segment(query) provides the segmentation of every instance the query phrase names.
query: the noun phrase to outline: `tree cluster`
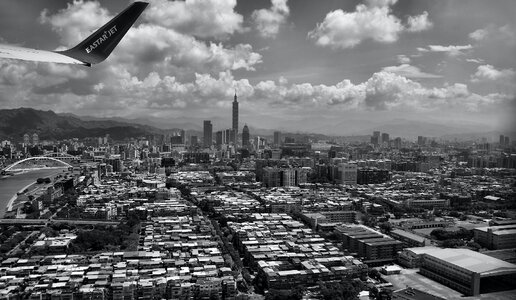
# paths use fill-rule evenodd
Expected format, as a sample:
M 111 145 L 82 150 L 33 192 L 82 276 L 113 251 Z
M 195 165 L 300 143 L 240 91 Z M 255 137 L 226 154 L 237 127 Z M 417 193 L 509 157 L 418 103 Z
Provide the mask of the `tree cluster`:
M 436 238 L 437 240 L 442 241 L 452 239 L 456 239 L 465 240 L 469 241 L 473 236 L 473 232 L 463 228 L 458 229 L 460 230 L 454 231 L 447 231 L 443 229 L 437 229 L 433 230 L 430 234 Z
M 359 284 L 355 281 L 345 281 L 347 280 L 339 282 L 319 282 L 319 285 L 323 299 L 328 300 L 341 300 L 356 299 L 361 289 Z
M 96 225 L 93 230 L 79 230 L 77 233 L 77 237 L 74 241 L 72 246 L 73 252 L 97 251 L 117 249 L 124 250 L 131 248 L 133 241 L 138 239 L 138 234 L 137 234 L 140 223 L 138 216 L 130 213 L 126 222 L 122 223 L 115 227 L 109 226 L 102 226 Z

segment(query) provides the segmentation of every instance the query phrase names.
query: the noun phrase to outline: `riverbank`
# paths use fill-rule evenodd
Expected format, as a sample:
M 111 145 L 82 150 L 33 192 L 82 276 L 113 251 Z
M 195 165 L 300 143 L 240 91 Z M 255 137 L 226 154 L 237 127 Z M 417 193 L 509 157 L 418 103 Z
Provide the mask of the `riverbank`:
M 12 209 L 12 207 L 17 198 L 18 198 L 19 194 L 23 193 L 23 191 L 27 189 L 33 185 L 36 184 L 36 181 L 32 181 L 34 182 L 30 183 L 26 186 L 21 189 L 12 197 L 11 198 L 8 203 L 6 207 L 6 211 L 11 211 Z
M 48 169 L 44 170 L 35 170 L 17 174 L 0 179 L 0 218 L 3 218 L 6 210 L 14 204 L 17 197 L 17 193 L 22 191 L 29 187 L 36 182 L 37 178 L 53 177 L 58 174 L 63 172 L 63 169 Z

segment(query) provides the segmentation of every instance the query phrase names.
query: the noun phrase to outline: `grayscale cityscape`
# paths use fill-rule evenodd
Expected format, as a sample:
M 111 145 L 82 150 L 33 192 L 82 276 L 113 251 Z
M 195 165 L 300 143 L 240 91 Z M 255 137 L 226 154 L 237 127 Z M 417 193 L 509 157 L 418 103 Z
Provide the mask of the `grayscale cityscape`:
M 0 1 L 0 300 L 253 299 L 387 300 L 516 299 L 516 2 L 512 0 L 353 0 L 349 1 L 267 0 L 31 1 Z

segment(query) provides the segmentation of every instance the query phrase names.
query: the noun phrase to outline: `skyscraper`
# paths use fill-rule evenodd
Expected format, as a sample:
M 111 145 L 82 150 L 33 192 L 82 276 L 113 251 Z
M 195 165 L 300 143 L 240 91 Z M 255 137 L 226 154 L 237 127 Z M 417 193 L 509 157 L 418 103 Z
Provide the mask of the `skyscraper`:
M 505 143 L 505 139 L 504 135 L 500 135 L 499 139 L 499 143 L 500 145 L 504 145 Z
M 198 137 L 196 136 L 191 136 L 190 139 L 190 143 L 192 146 L 196 146 L 198 143 Z
M 371 139 L 371 144 L 375 145 L 375 146 L 379 144 L 380 142 L 380 131 L 374 131 L 372 136 Z
M 226 129 L 223 137 L 223 144 L 230 144 L 234 139 L 233 129 Z
M 243 128 L 242 137 L 242 146 L 244 147 L 248 147 L 249 145 L 249 140 L 250 136 L 249 129 L 246 123 Z
M 274 145 L 278 146 L 279 145 L 281 144 L 281 132 L 277 131 L 275 131 L 274 134 Z
M 226 133 L 222 130 L 216 132 L 216 145 L 218 146 L 222 145 L 224 140 L 223 137 L 224 139 L 224 133 Z
M 388 133 L 382 133 L 381 136 L 381 143 L 384 144 L 389 143 L 390 138 Z
M 203 131 L 204 135 L 203 136 L 203 146 L 205 147 L 209 147 L 212 145 L 212 141 L 213 139 L 212 134 L 213 128 L 210 120 L 205 120 L 204 122 Z
M 238 110 L 238 105 L 236 92 L 235 91 L 234 100 L 232 106 L 232 127 L 234 134 L 234 138 L 233 142 L 236 144 L 237 143 L 238 129 L 238 120 L 239 122 L 238 115 L 239 111 Z

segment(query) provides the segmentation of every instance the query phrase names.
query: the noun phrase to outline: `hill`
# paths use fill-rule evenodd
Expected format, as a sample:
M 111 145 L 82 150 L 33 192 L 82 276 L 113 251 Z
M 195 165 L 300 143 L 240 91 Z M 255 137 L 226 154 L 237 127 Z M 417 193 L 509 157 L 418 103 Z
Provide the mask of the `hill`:
M 71 138 L 75 137 L 79 138 L 105 136 L 108 133 L 113 139 L 121 139 L 146 135 L 151 134 L 162 134 L 167 131 L 150 126 L 109 120 L 84 120 L 76 116 L 69 114 L 57 114 L 52 111 L 45 111 L 28 108 L 20 108 L 16 109 L 4 109 L 0 110 L 0 139 L 22 140 L 24 133 L 37 133 L 40 139 L 46 139 L 50 140 Z

